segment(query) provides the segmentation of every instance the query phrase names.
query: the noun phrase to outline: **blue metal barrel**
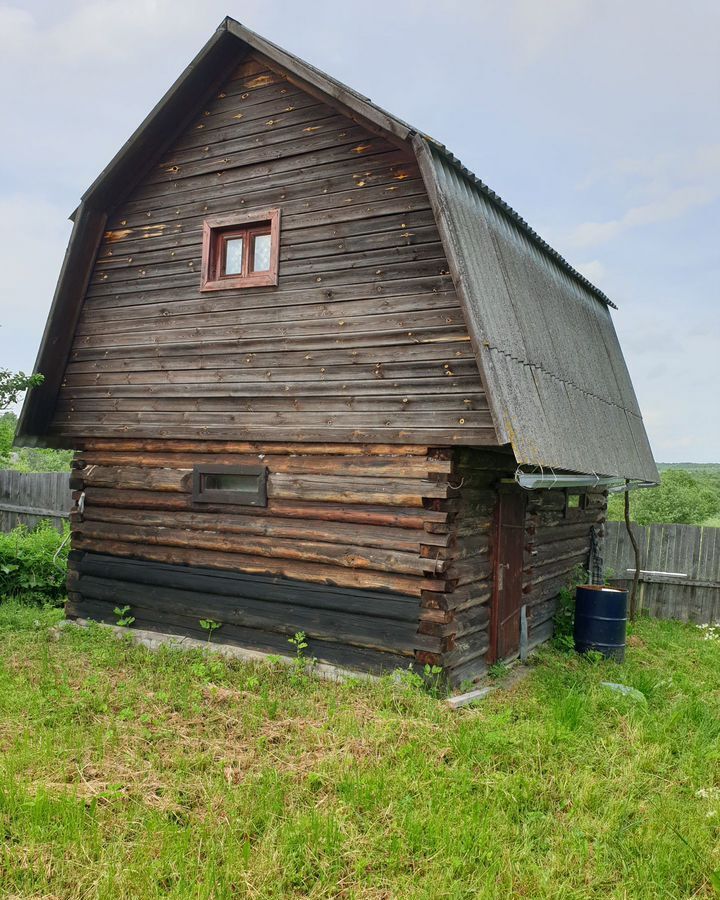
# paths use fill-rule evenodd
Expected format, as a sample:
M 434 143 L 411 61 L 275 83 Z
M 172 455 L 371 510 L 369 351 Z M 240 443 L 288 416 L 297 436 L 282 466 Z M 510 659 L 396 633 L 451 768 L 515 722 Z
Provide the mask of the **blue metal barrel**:
M 581 653 L 594 650 L 619 662 L 623 662 L 625 654 L 627 614 L 627 591 L 599 586 L 588 585 L 577 588 L 574 627 L 574 638 L 576 650 Z

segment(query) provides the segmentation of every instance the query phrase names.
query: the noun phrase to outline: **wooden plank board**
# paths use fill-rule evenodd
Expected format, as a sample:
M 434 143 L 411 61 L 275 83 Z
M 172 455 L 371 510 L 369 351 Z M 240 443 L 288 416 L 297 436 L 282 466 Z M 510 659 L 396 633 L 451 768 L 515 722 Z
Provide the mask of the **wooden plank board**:
M 429 344 L 412 344 L 355 349 L 347 348 L 314 351 L 256 352 L 248 354 L 232 353 L 212 353 L 208 347 L 203 354 L 174 355 L 165 351 L 161 367 L 158 362 L 159 355 L 156 351 L 147 356 L 130 357 L 124 353 L 104 354 L 102 359 L 87 359 L 69 362 L 66 372 L 66 383 L 72 384 L 75 374 L 88 374 L 140 372 L 187 370 L 195 372 L 202 369 L 265 369 L 271 368 L 281 376 L 283 368 L 317 364 L 323 366 L 362 366 L 369 363 L 374 373 L 379 366 L 384 372 L 387 363 L 422 360 L 429 366 L 438 360 L 451 366 L 456 360 L 472 358 L 468 342 L 459 340 Z M 361 369 L 346 370 L 348 376 Z
M 444 523 L 447 518 L 447 513 L 419 507 L 398 507 L 367 504 L 350 505 L 346 503 L 332 503 L 320 501 L 297 501 L 275 500 L 270 497 L 267 508 L 256 508 L 253 512 L 255 517 L 276 516 L 291 518 L 385 526 L 418 530 L 435 523 Z M 100 507 L 113 507 L 131 510 L 193 510 L 192 496 L 188 493 L 163 492 L 144 489 L 129 489 L 123 486 L 105 488 L 87 487 L 85 491 L 86 503 Z M 247 507 L 207 504 L 204 508 L 207 514 L 247 514 Z M 433 539 L 444 535 L 434 535 L 427 541 L 431 544 Z
M 344 455 L 329 456 L 318 454 L 284 455 L 279 447 L 274 453 L 272 448 L 251 448 L 246 445 L 240 452 L 204 447 L 201 442 L 195 449 L 186 447 L 173 451 L 172 447 L 161 446 L 160 451 L 141 447 L 134 449 L 88 449 L 78 452 L 75 458 L 76 468 L 82 469 L 88 466 L 126 466 L 160 468 L 190 468 L 199 464 L 257 465 L 260 461 L 274 472 L 314 474 L 342 474 L 350 476 L 373 476 L 425 478 L 429 473 L 451 473 L 450 460 L 413 456 L 367 455 L 357 454 L 348 458 Z
M 384 651 L 412 653 L 418 641 L 415 634 L 416 626 L 414 620 L 402 621 L 292 603 L 290 592 L 286 602 L 270 602 L 243 597 L 217 598 L 205 591 L 194 590 L 188 591 L 162 586 L 141 585 L 93 576 L 81 576 L 74 588 L 84 598 L 116 603 L 123 599 L 134 610 L 151 610 L 160 616 L 171 618 L 175 614 L 184 615 L 198 623 L 200 619 L 207 618 L 230 625 L 274 631 L 291 637 L 300 630 L 318 639 Z
M 371 241 L 372 245 L 391 246 L 394 238 L 403 246 L 413 243 L 413 236 L 426 230 L 431 231 L 434 240 L 437 232 L 431 209 L 425 207 L 410 211 L 390 212 L 377 203 L 374 214 L 363 217 L 339 218 L 329 223 L 310 224 L 303 222 L 301 227 L 281 231 L 281 252 L 292 254 L 305 251 L 308 245 L 326 248 L 336 241 L 346 243 L 351 252 L 357 242 Z M 198 223 L 173 222 L 172 227 L 153 227 L 146 225 L 137 229 L 126 228 L 127 220 L 122 219 L 115 231 L 105 231 L 105 240 L 99 252 L 97 263 L 99 270 L 111 265 L 115 258 L 132 262 L 138 254 L 151 253 L 158 255 L 180 253 L 191 259 L 197 252 L 197 243 L 201 229 Z M 203 195 L 207 195 L 207 188 L 203 188 Z
M 422 498 L 446 498 L 453 492 L 447 483 L 417 478 L 394 479 L 379 477 L 324 475 L 272 472 L 268 476 L 268 497 L 273 500 L 311 500 L 331 502 L 423 507 Z M 75 478 L 78 487 L 120 487 L 127 489 L 180 492 L 190 491 L 191 469 L 171 468 L 92 466 L 76 473 Z
M 286 539 L 276 534 L 267 536 L 228 528 L 210 530 L 206 517 L 206 527 L 186 528 L 154 524 L 150 515 L 142 524 L 101 521 L 88 517 L 74 523 L 73 535 L 86 543 L 91 540 L 106 541 L 119 541 L 145 548 L 149 546 L 176 547 L 240 554 L 244 557 L 260 557 L 275 560 L 291 560 L 346 568 L 413 575 L 422 575 L 428 568 L 440 574 L 445 566 L 441 559 L 433 566 L 416 553 L 368 546 L 323 542 L 315 540 Z
M 335 643 L 331 643 L 315 639 L 308 652 L 320 661 L 346 669 L 374 672 L 379 674 L 397 668 L 407 669 L 411 656 L 381 652 Z M 258 629 L 241 628 L 227 624 L 220 635 L 216 635 L 216 642 L 263 651 L 272 654 L 287 655 L 293 651 L 285 635 Z M 142 615 L 136 616 L 135 628 L 181 637 L 188 636 L 207 642 L 207 634 L 194 619 L 177 615 L 169 619 L 150 610 L 143 610 Z M 115 625 L 116 619 L 113 610 L 117 603 L 77 599 L 72 599 L 67 603 L 66 612 L 69 618 L 89 619 Z
M 79 535 L 73 538 L 73 548 L 97 553 L 183 565 L 200 566 L 265 575 L 278 575 L 310 583 L 378 590 L 386 590 L 418 597 L 423 590 L 444 590 L 444 581 L 436 579 L 367 571 L 263 557 L 252 557 L 237 553 L 180 547 L 138 545 L 128 542 L 87 538 Z
M 634 526 L 642 549 L 640 582 L 644 609 L 653 616 L 705 623 L 715 622 L 720 619 L 720 588 L 717 575 L 720 570 L 719 529 L 684 525 L 651 525 L 644 528 Z M 606 564 L 614 570 L 616 579 L 631 580 L 635 565 L 624 523 L 607 522 Z M 671 573 L 680 573 L 686 577 L 678 577 Z

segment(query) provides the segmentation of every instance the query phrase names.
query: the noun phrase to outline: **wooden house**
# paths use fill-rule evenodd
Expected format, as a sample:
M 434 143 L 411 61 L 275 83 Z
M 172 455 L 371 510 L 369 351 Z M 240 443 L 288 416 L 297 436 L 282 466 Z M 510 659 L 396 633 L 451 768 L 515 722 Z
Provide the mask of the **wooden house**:
M 130 605 L 137 627 L 202 637 L 200 618 L 222 623 L 214 641 L 288 654 L 291 634 L 303 631 L 316 658 L 349 669 L 378 670 L 427 663 L 442 665 L 453 682 L 479 676 L 490 661 L 517 655 L 522 634 L 531 646 L 551 634 L 554 597 L 574 566 L 587 561 L 591 526 L 603 522 L 607 484 L 658 479 L 638 405 L 612 323 L 609 301 L 441 145 L 337 81 L 228 18 L 82 198 L 37 361 L 46 382 L 27 397 L 20 421 L 19 442 L 76 449 L 68 616 L 115 622 L 114 607 Z

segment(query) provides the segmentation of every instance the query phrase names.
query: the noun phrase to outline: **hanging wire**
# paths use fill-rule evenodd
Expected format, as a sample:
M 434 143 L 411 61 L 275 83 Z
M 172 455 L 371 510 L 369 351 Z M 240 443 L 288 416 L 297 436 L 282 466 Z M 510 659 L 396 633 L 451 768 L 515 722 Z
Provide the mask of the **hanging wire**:
M 57 549 L 53 556 L 52 561 L 53 565 L 57 565 L 57 567 L 64 570 L 65 567 L 57 564 L 57 558 L 61 551 L 64 546 L 71 537 L 71 531 L 68 531 L 68 533 L 63 540 Z

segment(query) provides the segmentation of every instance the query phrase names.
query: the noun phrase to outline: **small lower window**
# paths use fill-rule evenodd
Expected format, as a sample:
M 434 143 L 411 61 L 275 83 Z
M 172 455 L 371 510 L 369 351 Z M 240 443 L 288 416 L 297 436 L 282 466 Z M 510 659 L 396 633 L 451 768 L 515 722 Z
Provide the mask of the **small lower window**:
M 193 502 L 229 504 L 267 507 L 267 467 L 251 466 L 239 467 L 215 465 L 199 465 L 193 469 Z
M 570 493 L 566 488 L 565 516 L 567 516 L 569 510 L 574 509 L 585 510 L 587 507 L 587 493 Z

